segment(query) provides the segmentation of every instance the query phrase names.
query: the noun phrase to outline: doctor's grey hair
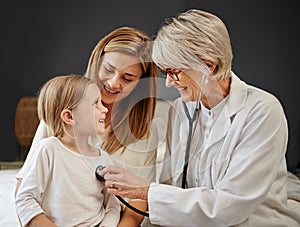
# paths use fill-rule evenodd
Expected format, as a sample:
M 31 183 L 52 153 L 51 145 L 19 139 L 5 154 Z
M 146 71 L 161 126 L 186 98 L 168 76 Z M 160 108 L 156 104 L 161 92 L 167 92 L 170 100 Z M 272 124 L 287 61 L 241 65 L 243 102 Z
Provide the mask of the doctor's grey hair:
M 215 79 L 220 80 L 231 76 L 231 66 L 233 57 L 229 34 L 225 25 L 220 18 L 210 13 L 195 9 L 192 9 L 165 20 L 158 32 L 154 41 L 152 56 L 153 60 L 160 69 L 171 68 L 177 68 L 193 69 L 201 71 L 209 68 L 204 64 L 216 63 L 216 68 L 212 73 Z

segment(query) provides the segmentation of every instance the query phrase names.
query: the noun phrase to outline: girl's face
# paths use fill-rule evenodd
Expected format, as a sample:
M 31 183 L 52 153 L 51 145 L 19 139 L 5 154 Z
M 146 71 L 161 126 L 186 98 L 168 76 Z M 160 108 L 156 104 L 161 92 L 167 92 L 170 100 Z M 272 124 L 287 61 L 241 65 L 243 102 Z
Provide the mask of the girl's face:
M 106 104 L 112 104 L 116 101 L 120 101 L 121 100 L 130 94 L 137 84 L 142 75 L 142 69 L 141 64 L 138 58 L 130 55 L 124 54 L 120 52 L 108 52 L 104 54 L 101 64 L 98 77 L 100 83 L 98 84 L 101 90 L 102 102 Z
M 105 131 L 105 119 L 108 109 L 102 105 L 101 98 L 101 94 L 96 84 L 90 84 L 86 89 L 85 93 L 80 103 L 73 111 L 73 115 L 75 122 L 74 128 L 78 134 L 79 132 L 87 135 L 94 134 L 92 135 L 98 134 L 102 135 Z

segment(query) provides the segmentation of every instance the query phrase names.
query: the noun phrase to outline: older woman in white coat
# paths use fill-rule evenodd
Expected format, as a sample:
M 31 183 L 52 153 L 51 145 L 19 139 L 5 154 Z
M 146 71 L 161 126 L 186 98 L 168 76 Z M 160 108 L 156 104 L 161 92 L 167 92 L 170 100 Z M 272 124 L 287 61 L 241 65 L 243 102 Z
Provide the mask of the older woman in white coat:
M 288 138 L 287 121 L 282 106 L 275 96 L 245 83 L 233 72 L 231 66 L 233 58 L 229 35 L 225 25 L 217 16 L 198 10 L 189 10 L 169 19 L 160 29 L 155 40 L 152 56 L 155 62 L 166 75 L 166 85 L 176 87 L 182 96 L 175 101 L 170 110 L 167 138 L 167 150 L 161 177 L 161 184 L 148 182 L 120 168 L 113 166 L 109 166 L 100 173 L 105 177 L 107 186 L 110 193 L 131 198 L 140 198 L 148 201 L 148 209 L 151 223 L 163 226 L 268 226 L 300 226 L 300 216 L 287 206 L 286 180 L 287 172 L 285 155 Z

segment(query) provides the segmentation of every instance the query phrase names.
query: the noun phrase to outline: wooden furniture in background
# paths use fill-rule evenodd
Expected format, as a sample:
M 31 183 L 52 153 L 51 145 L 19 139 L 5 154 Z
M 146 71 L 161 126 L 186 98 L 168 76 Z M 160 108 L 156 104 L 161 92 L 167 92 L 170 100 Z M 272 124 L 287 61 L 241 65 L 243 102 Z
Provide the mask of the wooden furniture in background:
M 0 165 L 0 170 L 14 169 L 18 169 L 22 167 L 24 162 L 22 161 L 6 162 L 2 162 L 1 160 Z
M 30 147 L 37 128 L 39 123 L 39 121 L 37 111 L 37 97 L 33 96 L 34 97 L 22 97 L 19 101 L 16 108 L 14 124 L 14 128 L 15 134 L 21 149 L 20 151 L 20 155 L 19 160 L 23 162 L 26 157 L 27 153 Z

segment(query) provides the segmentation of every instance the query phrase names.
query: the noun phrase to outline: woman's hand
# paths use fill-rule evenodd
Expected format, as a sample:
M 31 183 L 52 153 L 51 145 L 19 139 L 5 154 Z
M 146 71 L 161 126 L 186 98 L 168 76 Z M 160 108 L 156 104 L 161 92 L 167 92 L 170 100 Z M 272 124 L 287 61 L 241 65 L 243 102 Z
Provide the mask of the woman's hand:
M 114 166 L 108 166 L 99 172 L 100 175 L 104 177 L 105 181 L 105 185 L 107 188 L 108 193 L 116 195 L 123 197 L 134 199 L 140 199 L 147 200 L 148 198 L 148 192 L 150 183 L 147 181 L 139 177 L 120 167 Z

